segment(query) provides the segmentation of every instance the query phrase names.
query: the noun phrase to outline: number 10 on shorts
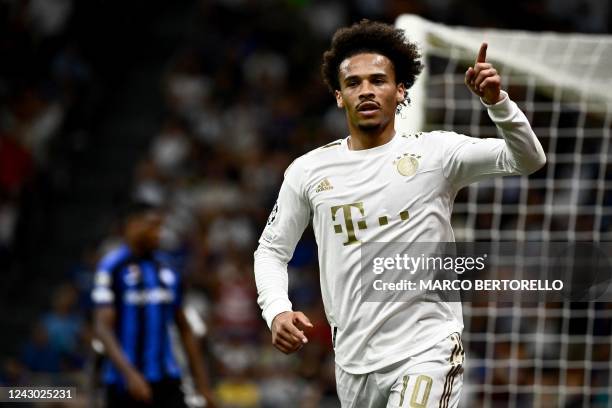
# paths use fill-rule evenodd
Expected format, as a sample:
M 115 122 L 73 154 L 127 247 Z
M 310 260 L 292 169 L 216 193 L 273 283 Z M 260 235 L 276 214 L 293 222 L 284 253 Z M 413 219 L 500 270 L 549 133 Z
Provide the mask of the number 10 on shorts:
M 410 395 L 410 399 L 407 407 L 412 408 L 426 408 L 433 383 L 433 379 L 431 377 L 424 375 L 419 375 L 416 379 L 414 386 Z M 400 395 L 400 399 L 399 406 L 403 408 L 410 376 L 403 376 L 403 386 Z

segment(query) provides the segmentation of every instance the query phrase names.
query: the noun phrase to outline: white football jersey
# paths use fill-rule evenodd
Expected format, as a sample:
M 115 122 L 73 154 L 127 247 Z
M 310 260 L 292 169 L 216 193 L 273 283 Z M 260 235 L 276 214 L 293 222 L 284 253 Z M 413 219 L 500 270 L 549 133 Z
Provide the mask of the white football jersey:
M 430 348 L 452 333 L 463 331 L 461 303 L 432 302 L 418 296 L 403 302 L 363 302 L 360 298 L 360 268 L 362 243 L 370 242 L 454 242 L 451 220 L 453 202 L 458 190 L 470 183 L 494 176 L 532 173 L 545 163 L 545 155 L 524 114 L 505 96 L 497 105 L 487 106 L 490 117 L 501 131 L 503 138 L 478 139 L 450 132 L 438 131 L 414 134 L 397 134 L 386 144 L 370 149 L 354 151 L 347 147 L 348 138 L 336 141 L 306 154 L 295 160 L 286 172 L 276 205 L 261 236 L 255 256 L 255 275 L 259 296 L 258 301 L 269 327 L 276 314 L 292 309 L 287 293 L 288 282 L 287 265 L 306 226 L 311 220 L 318 247 L 321 291 L 327 318 L 334 331 L 336 362 L 344 371 L 354 374 L 368 373 L 387 366 Z

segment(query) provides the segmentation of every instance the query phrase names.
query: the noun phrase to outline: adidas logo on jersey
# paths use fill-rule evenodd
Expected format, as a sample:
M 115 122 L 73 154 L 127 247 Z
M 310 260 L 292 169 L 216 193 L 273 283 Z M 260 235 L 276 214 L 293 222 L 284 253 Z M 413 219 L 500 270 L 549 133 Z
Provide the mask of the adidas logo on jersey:
M 327 178 L 325 178 L 320 182 L 316 188 L 315 192 L 318 193 L 324 191 L 332 190 L 334 188 L 333 187 Z

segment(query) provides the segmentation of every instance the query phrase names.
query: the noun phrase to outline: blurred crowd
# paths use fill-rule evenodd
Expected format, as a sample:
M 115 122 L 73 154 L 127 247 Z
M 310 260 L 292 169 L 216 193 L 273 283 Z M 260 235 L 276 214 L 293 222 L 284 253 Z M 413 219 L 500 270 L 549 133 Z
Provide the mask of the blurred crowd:
M 169 261 L 184 275 L 189 287 L 185 303 L 199 315 L 214 389 L 223 407 L 337 406 L 331 336 L 321 306 L 315 242 L 309 230 L 299 244 L 289 268 L 291 298 L 295 308 L 304 311 L 314 323 L 308 346 L 296 355 L 286 356 L 271 347 L 270 335 L 257 306 L 251 259 L 260 233 L 274 203 L 286 167 L 301 154 L 346 135 L 343 112 L 337 109 L 319 74 L 321 55 L 336 28 L 365 17 L 391 22 L 401 13 L 417 13 L 433 20 L 452 24 L 594 32 L 609 31 L 607 2 L 550 0 L 507 2 L 508 7 L 477 0 L 470 6 L 456 0 L 406 1 L 207 0 L 194 2 L 191 20 L 185 26 L 184 42 L 168 62 L 160 86 L 166 103 L 157 134 L 151 135 L 149 150 L 134 162 L 130 199 L 164 205 L 170 212 L 161 242 Z M 21 200 L 27 190 L 40 187 L 30 181 L 53 164 L 53 145 L 59 137 L 77 143 L 86 131 L 93 82 L 91 68 L 73 44 L 69 27 L 73 0 L 1 0 L 0 52 L 2 63 L 0 82 L 0 271 L 9 267 L 19 233 Z M 4 363 L 0 383 L 28 383 L 35 373 L 81 373 L 89 373 L 92 363 L 89 290 L 97 259 L 117 242 L 117 230 L 111 230 L 94 248 L 88 247 L 75 257 L 71 280 L 59 284 L 50 295 L 49 306 L 31 326 L 30 336 L 22 342 L 20 354 Z
M 53 154 L 56 144 L 68 140 L 78 145 L 78 140 L 83 137 L 89 118 L 92 78 L 90 68 L 80 55 L 70 35 L 71 1 L 32 0 L 28 1 L 0 1 L 0 117 L 0 270 L 7 285 L 11 282 L 10 275 L 27 273 L 18 268 L 15 261 L 20 248 L 19 243 L 25 233 L 23 211 L 27 197 L 46 187 L 43 181 L 60 158 Z M 78 374 L 82 369 L 88 356 L 87 328 L 84 324 L 85 316 L 79 306 L 79 293 L 70 281 L 57 286 L 49 296 L 49 308 L 35 321 L 24 321 L 24 326 L 29 328 L 30 335 L 19 343 L 21 350 L 18 356 L 4 360 L 0 372 L 0 384 L 26 384 L 46 380 L 61 372 Z M 15 309 L 2 312 L 19 314 L 19 306 L 14 304 Z M 76 382 L 67 378 L 68 384 Z M 62 380 L 54 382 L 60 386 Z
M 0 1 L 0 14 L 2 21 L 0 28 L 0 53 L 2 61 L 0 80 L 0 268 L 7 268 L 19 230 L 22 196 L 34 187 L 32 181 L 54 164 L 49 162 L 50 154 L 58 137 L 77 140 L 89 116 L 87 103 L 91 89 L 90 69 L 75 47 L 68 29 L 72 6 L 72 1 L 56 1 L 33 0 L 29 1 Z

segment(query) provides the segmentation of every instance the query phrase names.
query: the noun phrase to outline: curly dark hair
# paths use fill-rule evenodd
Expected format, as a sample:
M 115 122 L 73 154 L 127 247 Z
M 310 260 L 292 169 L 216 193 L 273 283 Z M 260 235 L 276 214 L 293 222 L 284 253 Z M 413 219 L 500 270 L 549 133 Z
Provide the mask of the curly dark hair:
M 406 91 L 405 99 L 398 108 L 399 109 L 410 102 L 406 92 L 411 88 L 422 69 L 421 56 L 416 45 L 408 41 L 402 30 L 387 24 L 370 21 L 365 19 L 351 26 L 337 30 L 332 39 L 331 48 L 324 52 L 321 70 L 324 81 L 332 93 L 340 89 L 339 76 L 339 66 L 345 59 L 357 54 L 369 52 L 380 54 L 388 58 L 393 63 L 397 83 L 404 83 Z

